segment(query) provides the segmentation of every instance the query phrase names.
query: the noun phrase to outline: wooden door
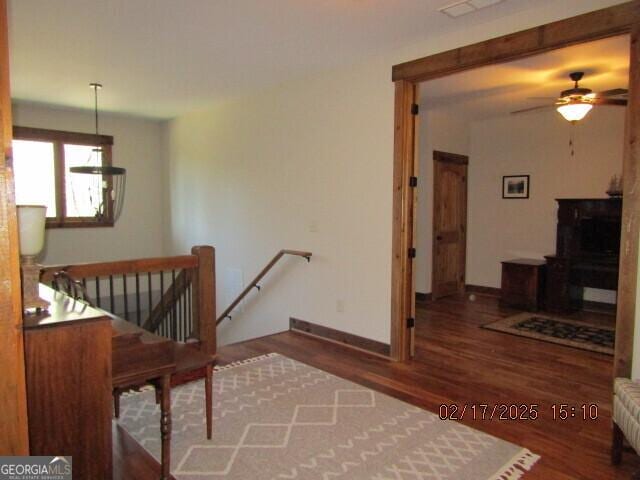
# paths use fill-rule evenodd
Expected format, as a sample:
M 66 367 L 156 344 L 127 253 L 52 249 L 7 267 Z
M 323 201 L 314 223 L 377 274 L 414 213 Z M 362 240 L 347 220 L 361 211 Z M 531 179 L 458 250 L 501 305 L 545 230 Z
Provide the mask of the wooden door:
M 27 413 L 26 404 L 20 275 L 16 212 L 13 190 L 13 174 L 11 166 L 11 139 L 12 135 L 11 108 L 9 88 L 9 66 L 6 0 L 0 0 L 0 239 L 0 306 L 0 413 L 0 455 L 28 455 Z
M 432 298 L 435 299 L 464 292 L 465 282 L 466 251 L 467 203 L 467 179 L 468 157 L 449 153 L 434 151 L 434 193 L 433 216 L 433 251 L 432 274 Z

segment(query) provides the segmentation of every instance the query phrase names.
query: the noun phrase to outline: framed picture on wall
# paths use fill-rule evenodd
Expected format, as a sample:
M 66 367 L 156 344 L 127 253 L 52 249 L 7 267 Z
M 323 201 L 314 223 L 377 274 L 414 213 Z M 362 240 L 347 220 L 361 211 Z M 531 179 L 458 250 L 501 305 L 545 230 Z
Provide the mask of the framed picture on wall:
M 529 198 L 530 179 L 530 175 L 513 175 L 509 176 L 503 176 L 502 195 L 502 199 L 525 199 Z

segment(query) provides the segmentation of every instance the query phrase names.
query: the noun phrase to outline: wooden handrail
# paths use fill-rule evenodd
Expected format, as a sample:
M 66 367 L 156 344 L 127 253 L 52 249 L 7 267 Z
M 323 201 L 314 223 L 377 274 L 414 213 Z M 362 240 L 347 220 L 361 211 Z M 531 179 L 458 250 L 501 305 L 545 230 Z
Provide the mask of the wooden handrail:
M 253 280 L 223 312 L 217 319 L 216 325 L 220 324 L 225 318 L 231 318 L 230 313 L 254 287 L 260 289 L 258 283 L 279 260 L 285 255 L 299 256 L 305 258 L 310 261 L 312 254 L 311 252 L 283 249 L 278 252 L 272 259 L 260 272 Z
M 198 257 L 195 255 L 181 255 L 183 256 L 149 258 L 109 262 L 91 263 L 68 265 L 45 266 L 41 271 L 40 282 L 47 283 L 52 282 L 54 272 L 63 271 L 75 279 L 81 278 L 102 277 L 112 275 L 133 274 L 138 272 L 153 273 L 170 270 L 187 269 L 193 269 L 198 267 Z

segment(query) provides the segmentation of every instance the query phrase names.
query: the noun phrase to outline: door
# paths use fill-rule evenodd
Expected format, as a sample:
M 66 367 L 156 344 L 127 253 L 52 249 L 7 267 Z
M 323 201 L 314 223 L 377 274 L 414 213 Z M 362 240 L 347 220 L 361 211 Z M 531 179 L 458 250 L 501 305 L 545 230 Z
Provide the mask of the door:
M 451 295 L 463 293 L 465 287 L 466 253 L 467 201 L 467 179 L 468 157 L 456 154 L 434 151 L 434 192 L 433 215 L 433 251 L 432 274 L 432 299 L 436 299 Z

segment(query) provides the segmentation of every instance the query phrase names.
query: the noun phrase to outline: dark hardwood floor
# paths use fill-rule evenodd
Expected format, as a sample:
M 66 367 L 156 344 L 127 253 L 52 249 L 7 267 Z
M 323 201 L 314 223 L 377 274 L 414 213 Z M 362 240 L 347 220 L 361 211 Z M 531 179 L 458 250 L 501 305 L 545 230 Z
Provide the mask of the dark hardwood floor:
M 633 452 L 625 452 L 622 466 L 615 468 L 609 464 L 612 357 L 605 355 L 482 329 L 481 325 L 518 311 L 499 307 L 496 297 L 478 295 L 475 303 L 463 298 L 451 298 L 419 304 L 416 326 L 416 358 L 407 364 L 393 363 L 300 334 L 287 332 L 223 347 L 219 350 L 220 365 L 271 352 L 282 354 L 437 413 L 441 404 L 539 404 L 539 414 L 536 420 L 523 421 L 473 419 L 468 415 L 461 421 L 472 427 L 528 448 L 543 457 L 524 479 L 629 479 L 634 471 L 640 470 L 640 459 Z M 564 421 L 552 419 L 552 404 L 577 406 L 593 403 L 598 405 L 598 418 L 594 420 L 569 419 Z M 584 313 L 579 316 L 597 319 L 604 324 L 613 320 L 607 315 Z M 135 463 L 135 453 L 127 443 L 127 461 Z

